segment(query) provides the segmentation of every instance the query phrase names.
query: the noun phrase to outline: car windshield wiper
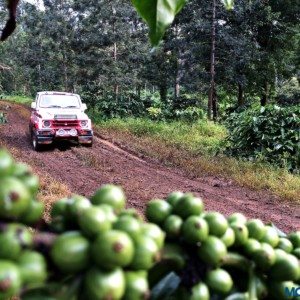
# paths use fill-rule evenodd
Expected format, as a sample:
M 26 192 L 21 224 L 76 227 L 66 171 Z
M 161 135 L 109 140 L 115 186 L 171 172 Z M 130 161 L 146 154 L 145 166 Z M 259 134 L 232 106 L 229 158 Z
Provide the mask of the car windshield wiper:
M 61 106 L 57 105 L 51 105 L 46 108 L 61 108 Z
M 78 107 L 74 105 L 69 105 L 71 106 L 65 106 L 62 108 L 78 108 Z

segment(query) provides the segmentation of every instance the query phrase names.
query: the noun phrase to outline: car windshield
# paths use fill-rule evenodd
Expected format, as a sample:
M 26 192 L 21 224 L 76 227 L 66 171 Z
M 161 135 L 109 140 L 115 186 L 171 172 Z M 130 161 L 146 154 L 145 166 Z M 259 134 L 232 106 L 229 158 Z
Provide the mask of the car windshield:
M 80 107 L 80 103 L 78 97 L 73 95 L 42 95 L 40 101 L 39 106 L 43 108 L 78 108 Z

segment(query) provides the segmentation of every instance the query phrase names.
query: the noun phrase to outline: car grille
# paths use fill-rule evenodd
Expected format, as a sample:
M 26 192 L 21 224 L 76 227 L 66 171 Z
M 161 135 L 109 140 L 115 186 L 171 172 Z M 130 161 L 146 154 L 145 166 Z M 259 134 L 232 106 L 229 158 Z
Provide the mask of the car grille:
M 75 127 L 79 125 L 79 121 L 77 120 L 54 120 L 52 123 L 53 126 L 56 127 Z
M 77 115 L 69 115 L 63 114 L 65 115 L 56 114 L 58 115 L 54 115 L 54 119 L 57 120 L 61 119 L 66 120 L 70 120 L 75 119 L 75 120 L 77 119 Z

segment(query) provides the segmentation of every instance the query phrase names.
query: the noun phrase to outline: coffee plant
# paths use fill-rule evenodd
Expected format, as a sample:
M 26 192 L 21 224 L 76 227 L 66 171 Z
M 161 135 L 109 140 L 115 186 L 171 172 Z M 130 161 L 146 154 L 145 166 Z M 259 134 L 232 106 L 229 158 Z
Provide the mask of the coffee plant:
M 229 131 L 227 153 L 237 157 L 243 157 L 249 159 L 261 159 L 272 163 L 281 166 L 288 168 L 291 172 L 299 173 L 300 169 L 300 106 L 285 107 L 283 108 L 276 105 L 270 105 L 262 108 L 257 107 L 237 113 L 233 113 L 227 120 L 227 126 Z
M 155 199 L 148 202 L 146 210 L 147 223 L 134 209 L 125 209 L 126 197 L 121 187 L 107 184 L 99 188 L 90 199 L 76 194 L 56 201 L 51 210 L 51 221 L 47 223 L 42 219 L 44 204 L 36 199 L 40 181 L 27 165 L 16 163 L 4 149 L 0 151 L 0 299 L 10 299 L 14 297 L 30 300 L 46 299 L 50 300 L 81 299 L 102 300 L 135 299 L 188 299 L 192 300 L 223 299 L 292 299 L 291 295 L 297 291 L 300 283 L 300 231 L 286 235 L 270 224 L 265 224 L 259 219 L 248 219 L 238 212 L 227 218 L 220 213 L 205 211 L 203 200 L 190 193 L 172 192 L 165 200 Z

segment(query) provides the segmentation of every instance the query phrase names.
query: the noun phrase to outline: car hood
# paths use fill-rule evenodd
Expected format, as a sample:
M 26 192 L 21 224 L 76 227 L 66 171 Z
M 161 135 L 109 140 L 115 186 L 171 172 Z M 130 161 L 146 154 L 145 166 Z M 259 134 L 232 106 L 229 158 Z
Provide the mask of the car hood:
M 68 117 L 71 119 L 75 118 L 75 117 L 80 120 L 89 119 L 89 118 L 86 113 L 83 112 L 79 109 L 52 109 L 54 108 L 48 109 L 49 108 L 45 109 L 39 109 L 38 111 L 40 115 L 41 115 L 43 119 L 54 119 L 55 116 L 58 115 L 62 118 L 64 119 L 68 119 Z

